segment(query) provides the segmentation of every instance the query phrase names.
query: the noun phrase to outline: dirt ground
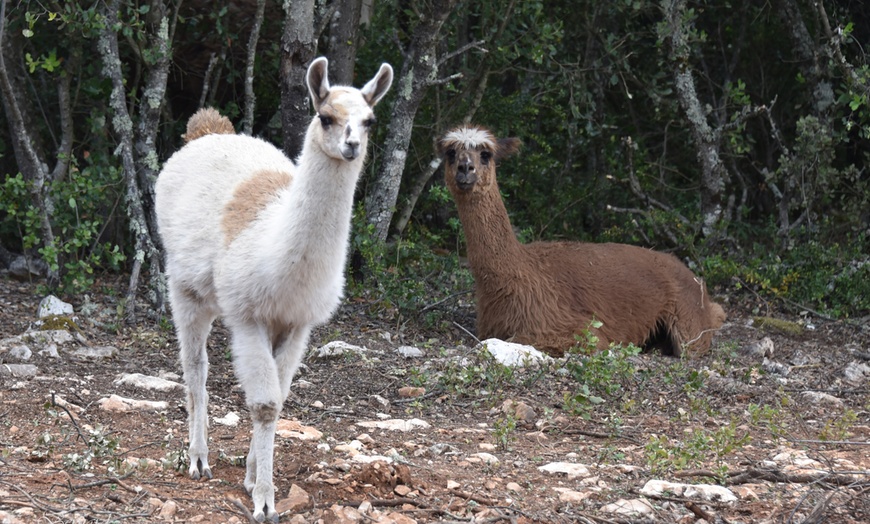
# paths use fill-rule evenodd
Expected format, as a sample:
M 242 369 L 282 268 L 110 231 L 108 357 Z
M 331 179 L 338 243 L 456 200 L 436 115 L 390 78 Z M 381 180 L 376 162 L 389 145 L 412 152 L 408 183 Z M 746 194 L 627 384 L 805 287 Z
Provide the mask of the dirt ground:
M 413 319 L 381 318 L 366 301 L 349 301 L 329 324 L 317 329 L 310 343 L 312 350 L 337 339 L 367 350 L 331 358 L 307 358 L 281 416 L 322 433 L 311 439 L 277 436 L 274 473 L 277 500 L 303 492 L 302 502 L 282 515 L 281 522 L 428 522 L 601 523 L 617 522 L 870 523 L 870 376 L 860 372 L 870 361 L 870 329 L 867 324 L 828 321 L 811 314 L 776 310 L 752 297 L 719 297 L 730 317 L 708 356 L 682 360 L 650 353 L 627 358 L 631 373 L 605 378 L 615 387 L 609 392 L 582 390 L 575 365 L 557 364 L 507 371 L 474 352 L 472 311 L 468 303 L 441 303 L 447 321 L 425 330 Z M 114 346 L 118 354 L 108 358 L 87 358 L 63 346 L 56 356 L 34 354 L 27 362 L 39 369 L 34 377 L 0 375 L 0 522 L 246 522 L 250 499 L 242 485 L 251 421 L 227 355 L 227 332 L 217 324 L 210 340 L 210 454 L 214 480 L 190 481 L 185 466 L 186 415 L 183 390 L 155 391 L 114 383 L 122 374 L 181 375 L 170 323 L 146 318 L 129 327 L 113 319 L 120 282 L 102 282 L 89 297 L 66 297 L 74 306 L 85 347 Z M 15 282 L 0 274 L 0 340 L 17 336 L 34 327 L 40 297 L 36 285 Z M 642 489 L 651 480 L 726 486 L 737 500 L 704 500 L 673 487 L 654 495 Z M 161 410 L 108 412 L 99 401 L 111 395 L 167 403 Z M 364 423 L 386 419 L 421 420 L 428 424 L 403 431 L 366 427 Z M 765 315 L 798 323 L 798 333 L 752 322 L 753 315 Z M 581 464 L 585 474 L 550 473 L 539 468 L 552 463 Z M 638 513 L 621 512 L 615 502 L 641 500 L 648 508 Z M 400 346 L 415 346 L 424 356 L 408 358 L 397 352 Z M 504 409 L 505 400 L 532 409 L 522 414 Z M 230 412 L 241 417 L 237 426 L 216 423 Z M 0 347 L 0 367 L 18 362 Z M 391 457 L 392 463 L 361 460 L 373 456 Z M 409 397 L 407 387 L 423 387 Z

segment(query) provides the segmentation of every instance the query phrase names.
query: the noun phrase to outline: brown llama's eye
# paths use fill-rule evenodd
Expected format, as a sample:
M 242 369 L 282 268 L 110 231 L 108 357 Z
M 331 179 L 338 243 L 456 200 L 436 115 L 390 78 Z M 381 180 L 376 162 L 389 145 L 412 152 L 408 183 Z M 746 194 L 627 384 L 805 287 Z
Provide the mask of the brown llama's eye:
M 456 156 L 456 152 L 455 149 L 450 149 L 446 151 L 446 156 L 449 163 L 451 164 L 455 163 Z
M 488 164 L 491 159 L 493 155 L 492 152 L 488 151 L 482 151 L 480 155 L 481 160 L 483 164 Z
M 323 115 L 318 115 L 320 120 L 323 127 L 326 128 L 333 124 L 333 118 L 329 116 Z

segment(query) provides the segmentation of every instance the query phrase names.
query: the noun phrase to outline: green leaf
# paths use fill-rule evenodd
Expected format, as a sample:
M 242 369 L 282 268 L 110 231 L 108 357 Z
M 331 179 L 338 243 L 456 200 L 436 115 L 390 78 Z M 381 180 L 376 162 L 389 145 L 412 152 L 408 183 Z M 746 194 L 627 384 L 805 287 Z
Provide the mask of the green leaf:
M 76 201 L 74 197 L 70 197 L 68 201 L 70 208 L 75 209 L 76 207 Z

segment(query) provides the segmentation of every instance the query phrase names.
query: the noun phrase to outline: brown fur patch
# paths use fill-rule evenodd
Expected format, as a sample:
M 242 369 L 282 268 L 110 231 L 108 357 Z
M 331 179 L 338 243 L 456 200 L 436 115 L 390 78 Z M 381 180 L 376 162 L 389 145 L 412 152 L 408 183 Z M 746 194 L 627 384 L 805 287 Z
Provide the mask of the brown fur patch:
M 289 185 L 292 179 L 290 174 L 282 171 L 272 170 L 262 170 L 257 172 L 250 178 L 241 183 L 235 190 L 232 198 L 227 204 L 224 209 L 222 224 L 226 245 L 230 244 L 234 239 L 256 219 L 259 214 L 270 202 L 274 200 L 278 192 Z
M 234 128 L 229 119 L 219 113 L 214 109 L 210 107 L 198 110 L 188 121 L 186 133 L 182 136 L 186 144 L 196 139 L 209 134 L 235 134 Z

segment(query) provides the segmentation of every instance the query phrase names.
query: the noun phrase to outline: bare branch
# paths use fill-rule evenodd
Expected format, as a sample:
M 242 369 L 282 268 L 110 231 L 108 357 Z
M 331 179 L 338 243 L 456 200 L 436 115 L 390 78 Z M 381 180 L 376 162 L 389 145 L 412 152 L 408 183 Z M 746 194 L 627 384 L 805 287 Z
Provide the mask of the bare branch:
M 473 48 L 477 48 L 484 53 L 488 53 L 488 50 L 479 46 L 481 46 L 486 42 L 483 40 L 479 40 L 477 41 L 471 42 L 443 56 L 439 59 L 437 63 L 439 67 L 454 57 L 464 53 L 469 50 Z

